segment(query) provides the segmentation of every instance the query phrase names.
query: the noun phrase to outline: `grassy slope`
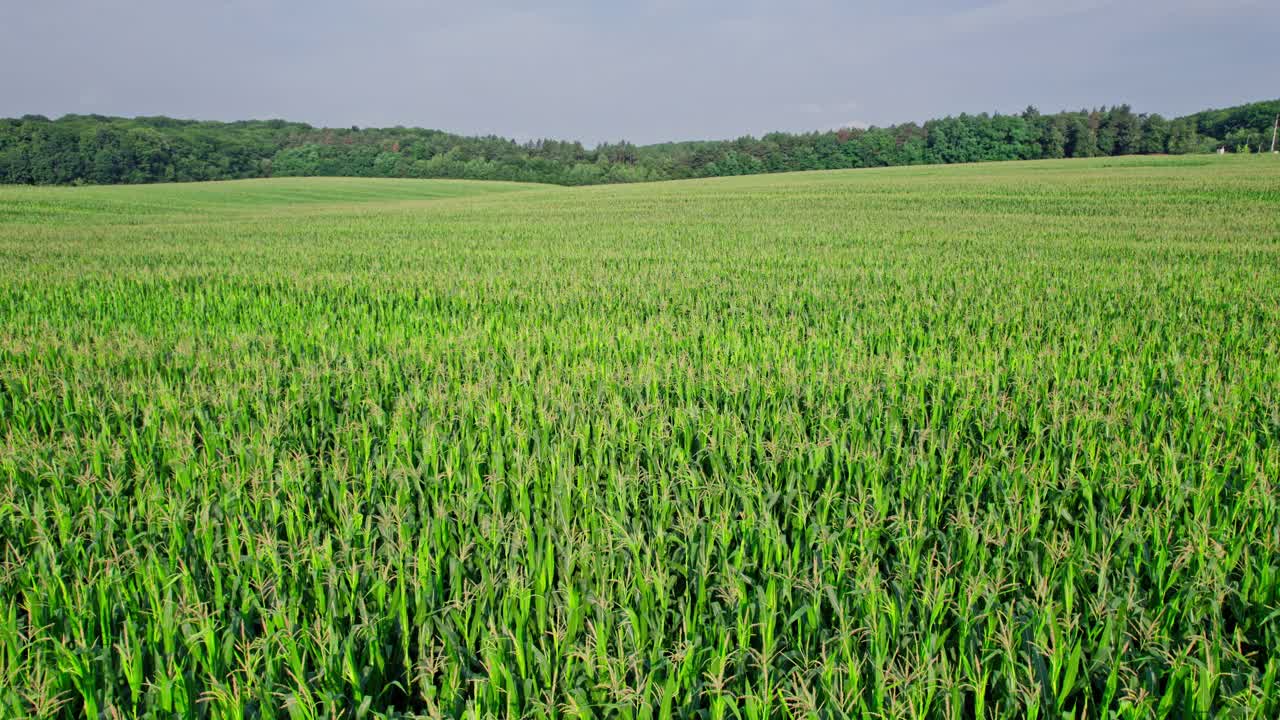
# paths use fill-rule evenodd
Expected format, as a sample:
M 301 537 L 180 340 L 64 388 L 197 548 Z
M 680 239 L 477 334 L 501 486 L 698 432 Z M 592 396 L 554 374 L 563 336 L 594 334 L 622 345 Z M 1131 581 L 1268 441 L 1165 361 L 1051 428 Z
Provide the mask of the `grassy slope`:
M 375 205 L 468 197 L 532 189 L 542 187 L 534 184 L 451 180 L 408 180 L 365 178 L 276 178 L 217 182 L 71 188 L 49 188 L 22 186 L 0 186 L 0 223 L 95 222 L 138 224 L 178 218 L 204 220 L 212 217 L 368 205 Z
M 0 227 L 0 563 L 0 598 L 10 598 L 15 648 L 0 657 L 1 707 L 31 709 L 24 697 L 62 697 L 75 715 L 86 705 L 135 707 L 126 660 L 138 659 L 138 708 L 211 712 L 253 703 L 409 709 L 621 712 L 628 704 L 766 715 L 815 704 L 834 711 L 1026 715 L 1031 704 L 1086 712 L 1278 711 L 1280 578 L 1280 225 L 1280 164 L 1269 157 L 1118 159 L 830 172 L 529 192 L 416 202 L 416 181 L 292 181 L 308 195 L 345 189 L 300 210 L 276 183 L 65 190 L 0 189 L 0 209 L 15 196 L 44 208 Z M 350 203 L 373 186 L 397 189 L 396 202 Z M 234 187 L 273 188 L 250 203 L 224 202 Z M 152 207 L 174 208 L 179 222 L 140 221 Z M 117 217 L 118 198 L 140 215 Z

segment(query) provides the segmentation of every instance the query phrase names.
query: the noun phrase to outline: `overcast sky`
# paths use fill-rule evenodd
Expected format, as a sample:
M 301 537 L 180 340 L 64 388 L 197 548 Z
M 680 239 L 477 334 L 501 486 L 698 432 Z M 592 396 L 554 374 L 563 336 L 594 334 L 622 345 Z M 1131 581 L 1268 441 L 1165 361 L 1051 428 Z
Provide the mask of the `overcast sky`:
M 1170 115 L 1280 96 L 1280 7 L 1270 0 L 1004 0 L 837 2 L 833 0 L 638 0 L 517 2 L 504 0 L 0 0 L 0 115 L 90 113 L 230 120 L 278 117 L 329 126 L 423 126 L 470 134 L 650 142 L 902 122 L 965 112 L 1018 112 L 1031 103 L 1046 111 L 1128 102 L 1141 111 Z

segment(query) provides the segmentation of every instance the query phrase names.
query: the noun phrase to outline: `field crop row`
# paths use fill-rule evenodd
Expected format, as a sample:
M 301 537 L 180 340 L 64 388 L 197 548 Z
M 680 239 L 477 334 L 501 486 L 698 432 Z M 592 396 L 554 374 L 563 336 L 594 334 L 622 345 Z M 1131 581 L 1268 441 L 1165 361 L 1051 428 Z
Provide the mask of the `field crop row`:
M 826 173 L 478 195 L 404 183 L 390 199 L 351 179 L 341 197 L 295 205 L 293 194 L 334 193 L 331 181 L 73 190 L 0 189 L 0 434 L 0 717 L 500 717 L 740 720 L 859 717 L 1276 717 L 1280 701 L 1280 163 L 1259 158 L 1074 161 Z

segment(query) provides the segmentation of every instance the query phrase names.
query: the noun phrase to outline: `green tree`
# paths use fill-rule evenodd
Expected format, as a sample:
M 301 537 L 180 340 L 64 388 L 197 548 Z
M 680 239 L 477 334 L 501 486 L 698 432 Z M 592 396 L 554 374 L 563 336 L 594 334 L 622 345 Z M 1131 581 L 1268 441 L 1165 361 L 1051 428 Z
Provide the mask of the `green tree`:
M 1267 147 L 1280 100 L 1202 112 L 1172 123 L 1158 115 L 1138 115 L 1126 104 L 1103 110 L 1046 114 L 1031 106 L 1018 115 L 964 115 L 867 130 L 849 128 L 834 132 L 780 133 L 722 141 L 666 143 L 641 147 L 623 141 L 587 149 L 580 143 L 545 139 L 521 143 L 495 136 L 467 137 L 423 128 L 320 128 L 278 120 L 223 123 L 180 120 L 163 117 L 116 118 L 97 115 L 68 115 L 55 120 L 36 115 L 0 121 L 0 182 L 51 184 L 210 180 L 282 175 L 325 175 L 489 178 L 570 184 L 683 178 L 765 172 L 909 164 L 1094 156 L 1101 153 L 1199 152 L 1223 144 L 1232 149 Z
M 1084 114 L 1075 114 L 1068 120 L 1066 152 L 1067 156 L 1073 158 L 1086 158 L 1095 156 L 1098 152 L 1097 137 L 1087 118 Z
M 1167 151 L 1170 130 L 1168 121 L 1158 114 L 1150 114 L 1143 119 L 1142 139 L 1140 152 L 1147 154 L 1161 154 Z
M 1194 120 L 1184 119 L 1173 122 L 1170 128 L 1167 151 L 1171 154 L 1185 154 L 1197 152 L 1199 143 L 1199 139 L 1195 130 Z
M 1114 144 L 1111 154 L 1122 155 L 1138 154 L 1142 149 L 1142 130 L 1140 118 L 1136 115 L 1128 105 L 1122 105 L 1112 109 L 1109 115 L 1109 123 L 1114 136 Z
M 1067 131 L 1067 123 L 1065 118 L 1060 116 L 1042 117 L 1040 121 L 1040 139 L 1041 157 L 1055 159 L 1066 157 Z

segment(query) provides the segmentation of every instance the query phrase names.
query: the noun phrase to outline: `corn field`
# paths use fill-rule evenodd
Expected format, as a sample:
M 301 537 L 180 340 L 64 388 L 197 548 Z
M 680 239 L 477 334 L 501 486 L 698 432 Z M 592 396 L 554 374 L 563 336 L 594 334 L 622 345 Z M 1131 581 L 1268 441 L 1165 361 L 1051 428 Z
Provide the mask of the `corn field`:
M 312 179 L 112 188 L 0 188 L 0 718 L 435 718 L 695 719 L 1280 717 L 1280 163 L 1262 156 L 1107 159 L 797 174 L 575 189 L 492 183 Z

